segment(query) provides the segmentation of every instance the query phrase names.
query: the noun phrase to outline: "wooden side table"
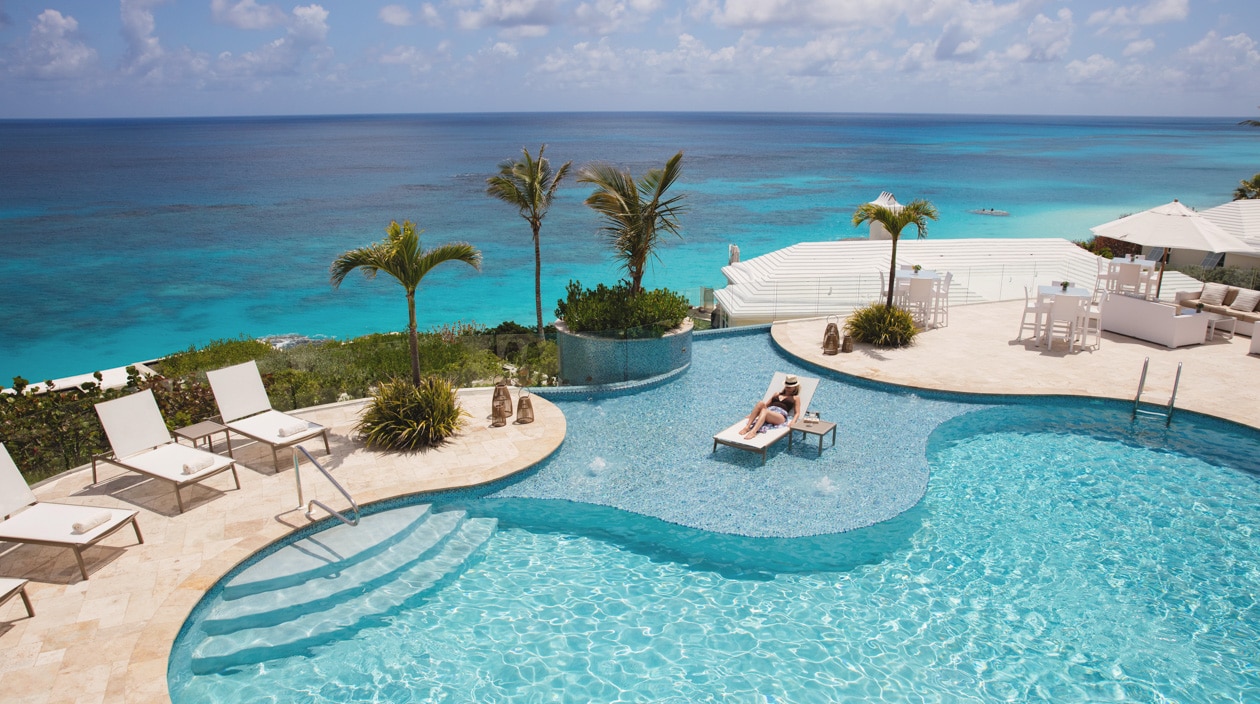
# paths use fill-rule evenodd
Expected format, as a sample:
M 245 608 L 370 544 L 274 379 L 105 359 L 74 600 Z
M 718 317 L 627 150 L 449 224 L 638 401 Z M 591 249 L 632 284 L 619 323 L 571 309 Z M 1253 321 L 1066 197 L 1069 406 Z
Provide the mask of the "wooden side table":
M 791 449 L 795 433 L 799 431 L 802 433 L 802 440 L 807 435 L 818 435 L 818 451 L 821 456 L 823 449 L 823 438 L 830 432 L 833 447 L 835 446 L 836 438 L 836 423 L 819 420 L 811 424 L 807 424 L 802 421 L 795 422 L 790 426 L 789 433 L 789 450 Z
M 191 441 L 194 447 L 197 447 L 199 442 L 204 440 L 209 451 L 213 452 L 213 435 L 222 432 L 225 436 L 225 440 L 230 457 L 234 457 L 230 441 L 229 428 L 213 421 L 203 421 L 191 426 L 174 430 L 174 435 Z

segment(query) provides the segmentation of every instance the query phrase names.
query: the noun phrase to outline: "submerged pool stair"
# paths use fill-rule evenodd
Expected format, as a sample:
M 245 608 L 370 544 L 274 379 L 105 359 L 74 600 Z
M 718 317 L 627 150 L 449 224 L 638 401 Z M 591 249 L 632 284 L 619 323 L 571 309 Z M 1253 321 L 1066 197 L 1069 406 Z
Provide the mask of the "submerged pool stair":
M 432 512 L 427 504 L 366 516 L 357 528 L 343 524 L 291 544 L 244 570 L 224 587 L 222 598 L 199 624 L 206 637 L 193 649 L 191 664 L 194 673 L 205 674 L 294 655 L 333 641 L 351 637 L 363 628 L 375 625 L 392 610 L 426 596 L 458 577 L 496 530 L 496 519 L 468 517 L 464 511 Z

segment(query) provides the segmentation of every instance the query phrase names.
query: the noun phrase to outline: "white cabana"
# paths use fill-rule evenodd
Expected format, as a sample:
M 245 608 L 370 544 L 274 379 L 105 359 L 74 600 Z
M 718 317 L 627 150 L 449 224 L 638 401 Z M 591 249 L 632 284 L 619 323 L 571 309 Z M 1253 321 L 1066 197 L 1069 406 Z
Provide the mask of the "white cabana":
M 1202 216 L 1213 222 L 1226 232 L 1239 238 L 1252 246 L 1252 252 L 1233 252 L 1253 259 L 1234 263 L 1243 266 L 1256 266 L 1255 259 L 1260 259 L 1260 199 L 1244 199 L 1230 202 L 1202 211 Z
M 903 207 L 895 198 L 891 192 L 883 191 L 878 198 L 869 202 L 874 205 L 882 206 L 894 211 L 899 210 Z M 891 235 L 882 224 L 874 220 L 869 220 L 869 239 L 874 240 L 891 240 Z

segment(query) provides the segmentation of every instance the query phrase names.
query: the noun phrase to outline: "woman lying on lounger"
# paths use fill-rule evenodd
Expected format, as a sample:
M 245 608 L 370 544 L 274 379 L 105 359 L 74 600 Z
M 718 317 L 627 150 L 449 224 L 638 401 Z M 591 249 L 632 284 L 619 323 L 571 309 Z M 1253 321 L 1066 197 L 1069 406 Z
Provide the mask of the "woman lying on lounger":
M 749 415 L 741 432 L 744 438 L 750 440 L 754 438 L 764 425 L 782 425 L 790 421 L 797 411 L 797 397 L 801 388 L 796 375 L 787 375 L 783 390 L 771 397 L 768 403 L 764 401 L 758 401 Z

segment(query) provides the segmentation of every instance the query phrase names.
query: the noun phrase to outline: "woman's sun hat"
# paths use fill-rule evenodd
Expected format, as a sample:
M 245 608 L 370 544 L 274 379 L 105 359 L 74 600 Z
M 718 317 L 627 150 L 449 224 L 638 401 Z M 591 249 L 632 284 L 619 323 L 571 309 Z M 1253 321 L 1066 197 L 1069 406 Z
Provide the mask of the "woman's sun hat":
M 795 375 L 787 375 L 785 381 L 785 387 L 794 387 L 799 385 L 799 381 Z

